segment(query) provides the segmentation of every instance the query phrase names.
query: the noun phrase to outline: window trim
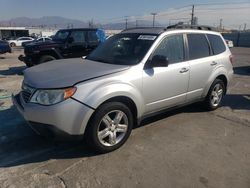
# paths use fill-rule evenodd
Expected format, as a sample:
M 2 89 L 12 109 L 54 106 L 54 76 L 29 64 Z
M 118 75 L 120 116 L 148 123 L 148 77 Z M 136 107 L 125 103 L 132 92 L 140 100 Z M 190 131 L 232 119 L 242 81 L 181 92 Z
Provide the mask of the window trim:
M 212 54 L 211 56 L 214 56 L 219 55 L 225 52 L 226 52 L 227 49 L 224 43 L 223 38 L 219 35 L 212 34 L 208 33 L 206 33 L 206 36 L 210 46 Z M 225 48 L 224 51 L 220 52 L 219 54 L 215 54 L 214 50 L 211 43 L 210 42 L 209 37 L 208 39 L 208 35 L 218 36 L 221 40 Z

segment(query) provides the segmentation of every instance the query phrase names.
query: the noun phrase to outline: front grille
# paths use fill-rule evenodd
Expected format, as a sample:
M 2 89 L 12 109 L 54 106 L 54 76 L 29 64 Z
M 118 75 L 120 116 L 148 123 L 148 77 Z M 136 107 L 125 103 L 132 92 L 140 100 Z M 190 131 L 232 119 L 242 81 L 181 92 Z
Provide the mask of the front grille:
M 24 102 L 26 103 L 30 101 L 32 95 L 35 90 L 35 89 L 23 83 L 22 87 L 21 96 Z
M 27 91 L 23 91 L 22 90 L 21 95 L 23 99 L 25 103 L 26 101 L 26 103 L 29 102 L 30 98 L 32 93 L 31 93 Z

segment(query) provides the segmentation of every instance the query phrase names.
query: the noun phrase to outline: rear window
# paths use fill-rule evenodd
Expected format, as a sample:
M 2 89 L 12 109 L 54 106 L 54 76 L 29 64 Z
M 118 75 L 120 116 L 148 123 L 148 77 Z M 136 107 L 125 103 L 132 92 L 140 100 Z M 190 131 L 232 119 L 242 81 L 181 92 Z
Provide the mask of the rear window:
M 187 34 L 189 49 L 189 59 L 191 60 L 195 59 L 202 58 L 210 56 L 210 49 L 206 36 L 203 34 Z
M 224 52 L 226 49 L 225 45 L 221 37 L 217 35 L 207 34 L 207 36 L 209 40 L 214 55 L 217 55 Z

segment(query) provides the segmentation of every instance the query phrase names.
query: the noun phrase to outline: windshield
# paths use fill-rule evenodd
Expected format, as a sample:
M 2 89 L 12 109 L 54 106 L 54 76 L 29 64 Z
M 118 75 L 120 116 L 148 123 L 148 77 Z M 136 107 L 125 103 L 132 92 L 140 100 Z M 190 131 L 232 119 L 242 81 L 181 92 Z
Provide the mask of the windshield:
M 86 59 L 112 64 L 129 65 L 134 65 L 139 63 L 145 55 L 157 37 L 157 35 L 147 35 L 132 33 L 128 34 L 121 34 L 115 35 L 111 37 L 105 42 L 95 49 Z
M 57 32 L 53 38 L 54 41 L 65 41 L 67 38 L 69 34 L 69 31 L 65 30 L 61 30 Z

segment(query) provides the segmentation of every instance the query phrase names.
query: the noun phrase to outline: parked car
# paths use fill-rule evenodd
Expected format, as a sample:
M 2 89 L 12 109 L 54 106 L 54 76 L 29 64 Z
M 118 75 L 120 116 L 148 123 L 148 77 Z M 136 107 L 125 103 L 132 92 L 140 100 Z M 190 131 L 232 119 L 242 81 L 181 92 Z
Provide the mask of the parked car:
M 233 74 L 231 53 L 221 35 L 215 31 L 188 29 L 144 28 L 126 30 L 110 38 L 96 49 L 84 59 L 79 58 L 53 61 L 24 70 L 24 79 L 21 93 L 13 98 L 14 103 L 20 112 L 29 123 L 33 129 L 42 134 L 48 135 L 51 131 L 55 134 L 61 133 L 73 136 L 85 136 L 87 141 L 97 152 L 110 152 L 122 146 L 128 138 L 133 127 L 143 119 L 167 109 L 171 109 L 199 101 L 209 110 L 214 110 L 218 108 L 226 91 Z
M 33 41 L 34 39 L 30 37 L 19 37 L 19 38 L 12 40 L 8 40 L 9 43 L 11 47 L 22 46 L 22 43 L 25 42 L 29 41 Z
M 19 56 L 19 60 L 24 62 L 28 67 L 39 64 L 47 62 L 52 60 L 59 59 L 79 57 L 88 55 L 92 50 L 96 48 L 99 44 L 105 40 L 105 35 L 103 30 L 97 29 L 83 28 L 81 29 L 67 29 L 59 30 L 53 38 L 52 41 L 46 41 L 42 43 L 33 43 L 29 45 L 25 46 L 24 50 L 25 56 Z
M 33 43 L 42 42 L 51 41 L 52 39 L 53 38 L 45 37 L 41 37 L 39 38 L 38 38 L 32 41 L 23 42 L 22 45 L 24 47 L 29 44 Z
M 229 48 L 233 48 L 234 46 L 233 41 L 225 39 L 226 42 Z
M 10 47 L 8 42 L 6 41 L 0 40 L 0 54 L 3 54 L 9 52 L 7 53 L 11 53 L 11 47 Z

